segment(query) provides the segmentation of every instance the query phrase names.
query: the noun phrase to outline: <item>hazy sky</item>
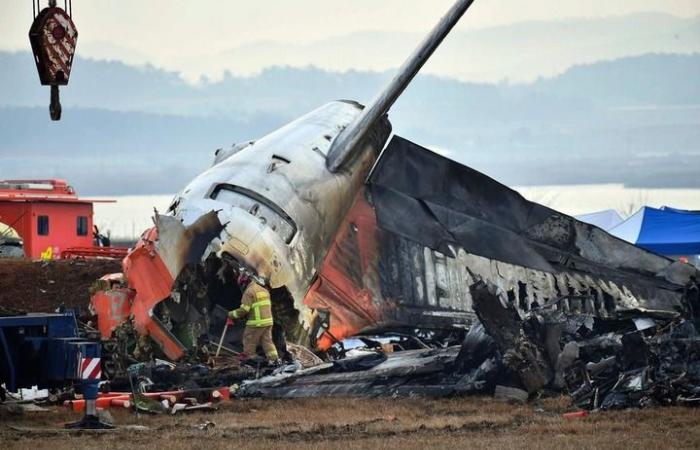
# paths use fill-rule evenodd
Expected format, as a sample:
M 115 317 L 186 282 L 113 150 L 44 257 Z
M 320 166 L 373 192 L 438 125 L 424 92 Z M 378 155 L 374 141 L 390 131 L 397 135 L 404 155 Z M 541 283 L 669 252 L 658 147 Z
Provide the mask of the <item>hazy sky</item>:
M 157 66 L 178 70 L 189 65 L 196 65 L 199 59 L 216 57 L 219 53 L 243 45 L 267 41 L 291 44 L 307 43 L 353 32 L 371 30 L 408 31 L 427 31 L 451 5 L 452 0 L 263 0 L 251 1 L 173 0 L 73 0 L 74 16 L 79 32 L 78 50 L 82 56 L 104 59 L 119 59 L 134 63 L 149 62 Z M 681 17 L 700 15 L 700 0 L 477 0 L 458 26 L 462 31 L 531 20 L 547 20 L 578 17 L 598 17 L 650 11 L 664 12 Z M 32 18 L 31 0 L 0 0 L 0 50 L 29 50 L 27 33 Z

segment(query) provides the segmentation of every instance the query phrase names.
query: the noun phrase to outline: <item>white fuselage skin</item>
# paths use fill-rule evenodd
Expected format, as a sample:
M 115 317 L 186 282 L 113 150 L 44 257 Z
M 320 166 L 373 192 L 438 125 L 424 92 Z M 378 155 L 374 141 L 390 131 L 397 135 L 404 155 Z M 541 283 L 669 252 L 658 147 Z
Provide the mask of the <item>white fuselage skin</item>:
M 305 115 L 257 141 L 234 147 L 230 150 L 217 153 L 213 166 L 195 178 L 174 200 L 170 212 L 187 226 L 214 209 L 225 228 L 210 244 L 203 258 L 214 252 L 218 255 L 223 250 L 252 267 L 269 280 L 272 288 L 285 286 L 292 296 L 302 324 L 309 325 L 312 313 L 302 303 L 342 220 L 391 132 L 388 120 L 380 121 L 373 140 L 354 151 L 355 155 L 340 171 L 333 173 L 326 167 L 326 155 L 333 140 L 361 111 L 362 107 L 355 102 L 337 101 L 327 104 Z

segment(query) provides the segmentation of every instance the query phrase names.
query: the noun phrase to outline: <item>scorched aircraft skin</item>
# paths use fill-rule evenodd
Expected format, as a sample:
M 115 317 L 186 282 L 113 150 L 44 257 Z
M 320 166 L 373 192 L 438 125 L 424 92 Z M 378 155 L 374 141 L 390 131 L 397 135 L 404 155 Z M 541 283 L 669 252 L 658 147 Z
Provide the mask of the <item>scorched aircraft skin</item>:
M 618 240 L 599 229 L 523 199 L 517 193 L 479 173 L 444 158 L 397 136 L 385 147 L 392 131 L 386 112 L 472 2 L 458 1 L 400 70 L 398 74 L 367 108 L 354 101 L 330 102 L 262 138 L 217 151 L 213 165 L 176 195 L 166 214 L 155 214 L 155 227 L 145 232 L 135 249 L 123 260 L 124 274 L 105 277 L 91 300 L 103 339 L 112 339 L 129 320 L 139 335 L 150 337 L 170 359 L 179 359 L 219 333 L 227 310 L 235 307 L 241 293 L 226 282 L 227 265 L 220 260 L 225 254 L 252 268 L 269 281 L 283 330 L 289 340 L 323 350 L 346 336 L 387 330 L 449 334 L 467 329 L 474 317 L 469 286 L 480 279 L 498 285 L 506 298 L 522 310 L 564 297 L 568 309 L 609 316 L 638 308 L 669 317 L 687 312 L 696 300 L 698 271 Z

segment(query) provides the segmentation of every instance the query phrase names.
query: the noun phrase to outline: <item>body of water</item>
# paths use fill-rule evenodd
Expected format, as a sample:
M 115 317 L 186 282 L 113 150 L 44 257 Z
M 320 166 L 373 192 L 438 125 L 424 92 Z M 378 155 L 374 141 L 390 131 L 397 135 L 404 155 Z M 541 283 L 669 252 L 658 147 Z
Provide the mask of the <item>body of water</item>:
M 540 203 L 569 215 L 585 214 L 606 209 L 616 209 L 625 218 L 643 206 L 661 207 L 665 205 L 683 209 L 693 209 L 700 210 L 700 189 L 630 188 L 617 184 L 606 184 L 602 185 L 575 185 L 515 187 L 521 194 L 530 200 Z M 140 196 L 120 196 L 110 197 L 117 203 L 95 203 L 95 223 L 103 232 L 109 231 L 113 239 L 135 239 L 146 229 L 153 225 L 152 218 L 155 207 L 159 212 L 164 212 L 172 199 L 173 195 L 144 195 Z M 97 197 L 104 200 L 108 197 Z

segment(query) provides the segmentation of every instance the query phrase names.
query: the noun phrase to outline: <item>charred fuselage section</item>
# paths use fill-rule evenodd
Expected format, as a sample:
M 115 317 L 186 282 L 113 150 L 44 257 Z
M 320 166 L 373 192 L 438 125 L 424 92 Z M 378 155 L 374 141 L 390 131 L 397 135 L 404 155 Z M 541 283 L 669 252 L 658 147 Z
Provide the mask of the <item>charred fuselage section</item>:
M 522 198 L 519 194 L 480 173 L 442 157 L 401 138 L 394 137 L 366 183 L 358 188 L 349 210 L 337 224 L 327 225 L 337 231 L 327 245 L 325 237 L 311 256 L 302 253 L 311 248 L 301 234 L 281 248 L 286 252 L 297 252 L 295 258 L 322 260 L 318 267 L 291 273 L 290 283 L 273 286 L 278 343 L 287 340 L 323 350 L 349 336 L 388 331 L 409 334 L 437 333 L 459 341 L 476 319 L 471 285 L 482 281 L 496 287 L 506 301 L 523 314 L 551 305 L 568 314 L 589 315 L 610 321 L 638 312 L 664 319 L 693 315 L 698 311 L 697 287 L 698 273 L 694 267 L 667 259 L 616 239 L 599 229 Z M 225 323 L 226 312 L 238 306 L 241 299 L 233 271 L 217 252 L 223 237 L 236 238 L 222 211 L 211 210 L 186 227 L 182 215 L 199 202 L 178 197 L 170 217 L 157 219 L 157 247 L 182 248 L 181 252 L 137 252 L 126 260 L 127 278 L 152 308 L 151 318 L 158 326 L 144 322 L 143 306 L 136 307 L 136 325 L 152 337 L 176 341 L 178 349 L 160 345 L 170 358 L 198 351 L 215 339 Z M 142 268 L 137 273 L 132 266 L 164 256 L 182 261 L 163 265 L 179 272 L 154 295 Z M 260 209 L 246 210 L 231 204 L 229 214 L 249 215 L 263 225 Z M 240 325 L 228 336 L 227 345 L 236 350 L 242 330 Z M 174 244 L 184 238 L 190 245 Z M 291 208 L 288 216 L 297 217 Z
M 399 137 L 393 137 L 342 225 L 315 284 L 307 296 L 307 305 L 330 312 L 329 332 L 321 336 L 320 347 L 330 346 L 336 340 L 370 329 L 404 328 L 443 329 L 467 329 L 474 319 L 473 300 L 469 287 L 482 280 L 496 286 L 508 301 L 522 313 L 551 304 L 573 314 L 589 314 L 610 320 L 637 311 L 662 318 L 672 318 L 690 314 L 698 310 L 696 297 L 698 272 L 694 267 L 649 252 L 620 240 L 597 228 L 525 199 L 516 192 L 480 173 L 441 156 Z

